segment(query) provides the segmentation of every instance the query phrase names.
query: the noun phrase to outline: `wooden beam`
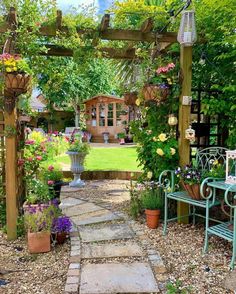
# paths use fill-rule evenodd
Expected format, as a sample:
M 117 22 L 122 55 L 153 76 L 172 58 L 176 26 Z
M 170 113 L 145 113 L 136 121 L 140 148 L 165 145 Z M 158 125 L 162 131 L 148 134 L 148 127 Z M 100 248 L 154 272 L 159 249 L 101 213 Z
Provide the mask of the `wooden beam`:
M 7 223 L 7 236 L 8 240 L 13 240 L 17 238 L 17 219 L 18 215 L 17 202 L 17 170 L 16 159 L 17 161 L 16 134 L 11 137 L 5 137 L 6 157 L 5 169 L 6 171 L 6 201 Z M 5 126 L 9 126 L 16 129 L 16 117 L 17 119 L 16 111 L 16 107 L 13 112 L 9 115 L 6 111 L 4 114 L 5 120 Z
M 56 28 L 57 30 L 61 30 L 62 26 L 62 11 L 61 10 L 57 10 L 56 24 Z
M 105 14 L 102 18 L 100 28 L 99 30 L 102 32 L 108 29 L 110 20 L 110 16 L 109 14 Z
M 177 40 L 177 34 L 175 33 L 168 32 L 161 34 L 157 34 L 153 32 L 143 33 L 142 31 L 136 30 L 128 30 L 112 29 L 108 29 L 100 33 L 100 38 L 106 40 L 113 40 L 134 41 L 140 41 L 152 43 L 156 41 L 161 42 L 166 42 L 175 43 Z M 84 34 L 88 34 L 88 35 L 93 33 L 96 32 L 92 30 L 88 31 L 79 29 L 77 29 L 77 31 L 79 35 Z
M 153 28 L 154 23 L 152 18 L 147 18 L 149 19 L 145 20 L 141 27 L 141 31 L 144 33 L 150 32 Z
M 126 50 L 121 49 L 109 48 L 103 47 L 105 48 L 99 48 L 98 51 L 102 53 L 102 57 L 108 58 L 121 59 L 136 59 L 137 57 L 135 53 L 135 48 L 133 48 Z M 45 53 L 41 53 L 41 55 L 50 56 L 66 56 L 70 57 L 73 56 L 73 50 L 53 45 L 47 45 L 48 51 Z
M 182 89 L 179 101 L 180 102 L 179 113 L 179 138 L 178 143 L 179 147 L 180 165 L 183 166 L 189 164 L 190 158 L 190 144 L 189 140 L 185 139 L 185 129 L 189 128 L 191 112 L 191 106 L 182 104 L 183 100 L 183 96 L 191 96 L 192 72 L 192 47 L 187 47 L 181 46 L 180 57 L 180 64 L 181 70 L 183 77 L 182 85 Z M 181 202 L 178 202 L 177 212 L 179 217 L 180 216 L 188 214 L 189 209 L 189 205 Z M 188 223 L 188 217 L 187 217 L 180 220 L 180 222 L 184 223 Z

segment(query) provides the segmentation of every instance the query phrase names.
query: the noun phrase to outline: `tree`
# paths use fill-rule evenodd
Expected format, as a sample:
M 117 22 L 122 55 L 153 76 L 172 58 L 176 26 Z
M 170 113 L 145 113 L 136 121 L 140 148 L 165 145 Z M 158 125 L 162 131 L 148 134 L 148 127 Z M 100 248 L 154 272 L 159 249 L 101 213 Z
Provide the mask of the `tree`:
M 81 104 L 87 99 L 100 93 L 106 94 L 104 93 L 110 94 L 115 91 L 117 87 L 114 81 L 114 72 L 112 64 L 109 60 L 95 59 L 85 60 L 85 64 L 73 62 L 75 61 L 70 58 L 42 58 L 42 69 L 38 79 L 39 87 L 49 103 L 49 107 L 56 106 L 65 108 L 72 107 L 75 112 L 75 117 L 76 127 L 79 127 L 79 119 Z

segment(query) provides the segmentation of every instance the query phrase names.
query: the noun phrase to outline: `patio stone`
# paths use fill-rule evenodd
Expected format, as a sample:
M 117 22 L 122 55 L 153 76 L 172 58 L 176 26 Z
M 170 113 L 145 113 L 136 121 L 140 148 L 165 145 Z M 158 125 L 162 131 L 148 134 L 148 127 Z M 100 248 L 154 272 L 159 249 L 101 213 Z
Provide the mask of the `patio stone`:
M 61 208 L 62 206 L 62 209 L 76 205 L 78 205 L 84 203 L 84 201 L 82 201 L 82 200 L 70 197 L 63 199 L 60 205 Z
M 98 227 L 94 228 L 88 227 L 81 227 L 80 230 L 80 235 L 83 242 L 90 242 L 108 240 L 113 240 L 131 238 L 135 237 L 133 232 L 128 225 L 124 224 L 110 224 L 112 225 L 107 225 L 104 227 Z
M 74 223 L 77 225 L 85 225 L 92 224 L 109 221 L 115 220 L 122 219 L 122 218 L 109 211 L 104 209 L 105 210 L 101 210 L 97 211 L 87 214 L 80 215 L 73 218 Z
M 80 289 L 80 294 L 97 294 L 104 293 L 102 294 L 110 293 L 108 294 L 119 293 L 148 293 L 159 292 L 157 284 L 154 276 L 150 267 L 147 263 L 137 263 L 127 264 L 111 263 L 109 264 L 87 264 L 82 267 Z
M 63 210 L 66 215 L 70 217 L 79 215 L 84 214 L 86 214 L 90 212 L 101 210 L 102 208 L 92 203 L 82 203 L 82 204 L 67 208 Z
M 132 242 L 126 241 L 128 242 L 123 242 L 114 244 L 110 243 L 111 244 L 89 244 L 83 245 L 82 249 L 82 253 L 81 257 L 87 259 L 92 258 L 96 258 L 117 257 L 124 257 L 139 256 L 143 256 L 142 248 L 137 244 Z

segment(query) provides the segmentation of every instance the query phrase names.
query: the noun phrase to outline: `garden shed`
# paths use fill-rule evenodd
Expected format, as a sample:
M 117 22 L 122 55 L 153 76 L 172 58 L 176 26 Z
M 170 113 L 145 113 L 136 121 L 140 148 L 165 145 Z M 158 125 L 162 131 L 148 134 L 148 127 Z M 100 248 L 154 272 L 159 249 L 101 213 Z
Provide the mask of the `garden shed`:
M 107 95 L 99 95 L 89 99 L 85 101 L 86 115 L 86 124 L 87 130 L 92 136 L 92 141 L 97 142 L 103 141 L 103 133 L 109 133 L 109 141 L 112 142 L 117 141 L 117 133 L 123 133 L 128 121 L 128 107 L 124 103 L 124 99 L 118 97 Z

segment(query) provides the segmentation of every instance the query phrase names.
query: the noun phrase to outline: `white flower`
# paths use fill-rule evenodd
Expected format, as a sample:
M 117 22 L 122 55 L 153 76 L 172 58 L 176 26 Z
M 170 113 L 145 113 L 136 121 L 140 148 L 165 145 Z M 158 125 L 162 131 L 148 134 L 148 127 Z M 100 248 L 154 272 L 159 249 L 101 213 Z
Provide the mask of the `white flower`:
M 158 138 L 161 142 L 165 142 L 167 139 L 166 134 L 165 133 L 161 133 L 158 137 Z

